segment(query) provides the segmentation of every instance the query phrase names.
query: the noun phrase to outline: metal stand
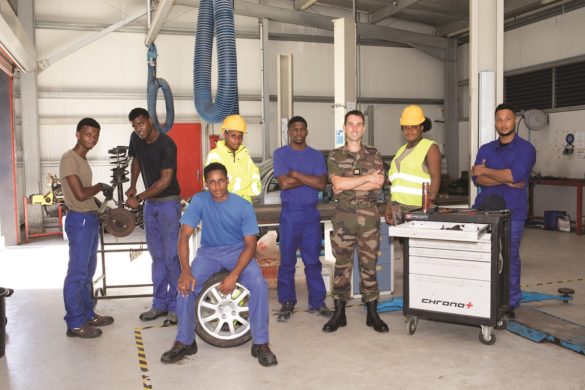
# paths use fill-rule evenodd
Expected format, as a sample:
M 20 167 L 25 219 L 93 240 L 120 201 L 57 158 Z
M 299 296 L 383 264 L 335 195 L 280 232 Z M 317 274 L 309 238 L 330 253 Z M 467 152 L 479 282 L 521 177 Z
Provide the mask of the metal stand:
M 152 284 L 140 284 L 118 285 L 108 285 L 107 281 L 106 262 L 106 253 L 142 252 L 147 250 L 146 242 L 142 241 L 128 242 L 106 242 L 104 239 L 104 228 L 101 222 L 99 231 L 100 237 L 100 245 L 97 252 L 101 254 L 102 274 L 94 280 L 94 286 L 101 283 L 101 287 L 96 288 L 94 294 L 94 299 L 112 299 L 127 298 L 148 297 L 152 297 L 152 294 L 136 294 L 114 295 L 108 295 L 110 289 L 112 289 L 146 287 L 152 286 Z M 107 247 L 123 247 L 119 249 L 107 249 Z

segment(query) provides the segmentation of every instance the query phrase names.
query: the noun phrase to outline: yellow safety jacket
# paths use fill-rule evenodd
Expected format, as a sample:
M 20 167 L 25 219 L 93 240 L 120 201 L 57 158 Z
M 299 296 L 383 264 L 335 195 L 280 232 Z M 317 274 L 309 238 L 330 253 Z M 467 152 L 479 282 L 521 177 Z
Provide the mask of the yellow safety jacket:
M 425 169 L 425 160 L 428 150 L 436 142 L 423 138 L 419 143 L 404 156 L 402 156 L 406 149 L 407 143 L 399 149 L 391 163 L 388 175 L 391 183 L 391 200 L 405 205 L 418 206 L 422 206 L 422 183 L 426 182 L 431 183 L 430 174 Z
M 228 191 L 241 196 L 250 202 L 252 196 L 258 196 L 261 192 L 261 185 L 258 167 L 253 162 L 246 148 L 242 144 L 234 155 L 226 145 L 224 140 L 219 140 L 216 147 L 207 154 L 206 166 L 213 162 L 218 162 L 224 165 L 227 169 L 229 182 Z

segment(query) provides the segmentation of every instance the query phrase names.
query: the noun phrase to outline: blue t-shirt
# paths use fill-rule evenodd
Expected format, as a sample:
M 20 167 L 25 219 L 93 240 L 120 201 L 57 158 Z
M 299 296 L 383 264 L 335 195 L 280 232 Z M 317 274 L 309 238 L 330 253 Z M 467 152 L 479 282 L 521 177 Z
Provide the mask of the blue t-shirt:
M 536 151 L 533 145 L 516 134 L 512 142 L 506 145 L 502 146 L 498 140 L 493 141 L 480 147 L 475 161 L 475 165 L 480 165 L 484 159 L 486 167 L 494 169 L 510 169 L 515 183 L 522 182 L 526 184 L 525 188 L 520 189 L 511 187 L 506 184 L 491 186 L 480 186 L 481 190 L 475 200 L 474 208 L 478 208 L 488 195 L 495 194 L 502 196 L 506 204 L 506 208 L 510 210 L 512 215 L 511 219 L 515 221 L 526 221 L 528 212 L 528 189 L 530 174 L 535 164 L 536 158 Z
M 318 151 L 308 146 L 299 151 L 293 149 L 287 145 L 275 150 L 273 155 L 274 165 L 274 176 L 276 177 L 288 174 L 292 170 L 297 171 L 301 173 L 315 176 L 326 175 L 327 173 L 324 156 Z M 306 185 L 301 186 L 281 191 L 281 199 L 283 203 L 314 204 L 318 203 L 318 191 L 315 189 Z
M 195 227 L 202 221 L 202 230 L 201 243 L 202 247 L 217 247 L 233 245 L 238 243 L 242 243 L 245 236 L 258 234 L 259 230 L 256 218 L 252 204 L 236 194 L 229 193 L 227 200 L 220 202 L 214 201 L 208 191 L 204 191 L 193 197 L 189 205 L 181 218 L 180 223 Z

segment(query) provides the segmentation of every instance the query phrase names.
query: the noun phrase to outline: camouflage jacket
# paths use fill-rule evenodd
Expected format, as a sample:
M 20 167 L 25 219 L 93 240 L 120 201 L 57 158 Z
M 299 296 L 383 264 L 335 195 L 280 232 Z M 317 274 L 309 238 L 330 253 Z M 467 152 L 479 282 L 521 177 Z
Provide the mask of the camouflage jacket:
M 376 148 L 368 146 L 362 144 L 360 151 L 356 153 L 350 152 L 345 145 L 330 152 L 327 160 L 329 176 L 335 175 L 343 177 L 350 177 L 366 175 L 373 173 L 378 170 L 385 174 L 381 155 Z M 366 204 L 369 202 L 376 202 L 380 194 L 380 190 L 365 191 L 353 190 L 346 190 L 336 195 L 336 199 L 343 205 L 352 206 L 357 206 Z

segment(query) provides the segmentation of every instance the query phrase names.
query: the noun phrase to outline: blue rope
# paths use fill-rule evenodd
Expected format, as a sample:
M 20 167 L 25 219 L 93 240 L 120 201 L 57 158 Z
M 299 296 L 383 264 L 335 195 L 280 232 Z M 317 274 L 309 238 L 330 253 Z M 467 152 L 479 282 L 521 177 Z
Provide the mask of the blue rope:
M 195 107 L 201 118 L 210 123 L 219 123 L 229 115 L 239 113 L 237 82 L 237 69 L 234 18 L 232 0 L 200 0 L 196 36 L 194 62 L 194 101 Z M 215 104 L 212 99 L 211 88 L 211 70 L 214 33 L 216 37 L 218 56 L 218 86 Z
M 174 123 L 174 105 L 172 92 L 170 86 L 166 80 L 156 77 L 156 66 L 157 52 L 155 44 L 153 43 L 149 45 L 147 57 L 148 67 L 147 96 L 147 105 L 148 111 L 154 126 L 160 131 L 164 133 L 171 129 Z M 165 101 L 166 109 L 166 121 L 163 127 L 160 123 L 157 115 L 156 108 L 158 91 L 159 87 L 162 90 Z

